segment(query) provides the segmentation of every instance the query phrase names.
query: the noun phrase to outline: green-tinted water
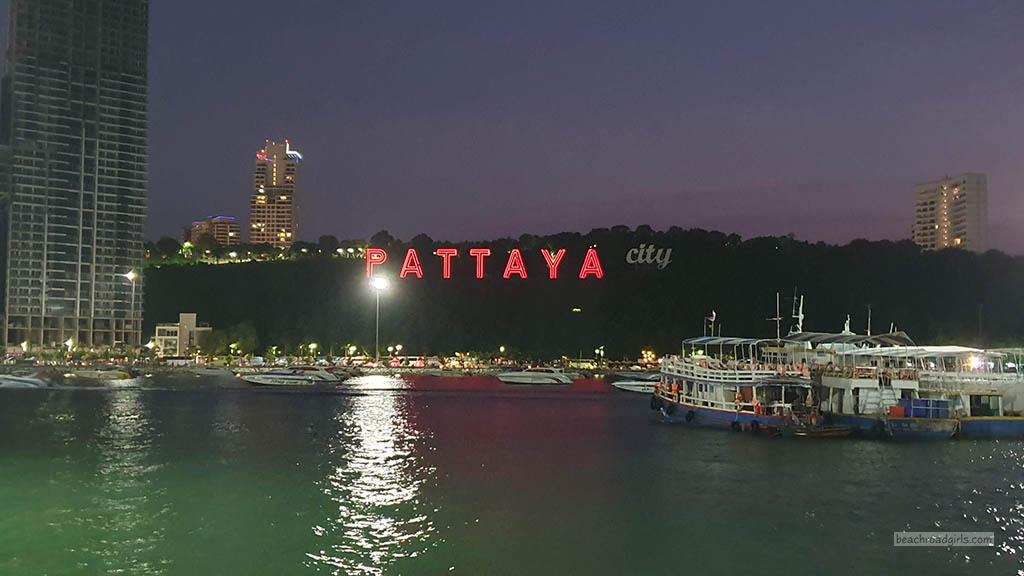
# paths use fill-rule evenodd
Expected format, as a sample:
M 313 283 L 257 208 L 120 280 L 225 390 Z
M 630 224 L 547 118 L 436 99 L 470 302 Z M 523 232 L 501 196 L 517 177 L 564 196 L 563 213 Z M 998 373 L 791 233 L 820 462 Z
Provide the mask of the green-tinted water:
M 357 385 L 363 394 L 337 394 L 245 389 L 0 390 L 0 574 L 695 574 L 1020 573 L 1024 525 L 1024 451 L 1019 443 L 967 442 L 920 444 L 758 438 L 726 432 L 693 430 L 660 424 L 647 409 L 645 396 L 493 390 L 449 392 L 410 390 L 402 382 L 378 380 Z M 996 531 L 996 548 L 893 548 L 892 532 L 903 530 Z

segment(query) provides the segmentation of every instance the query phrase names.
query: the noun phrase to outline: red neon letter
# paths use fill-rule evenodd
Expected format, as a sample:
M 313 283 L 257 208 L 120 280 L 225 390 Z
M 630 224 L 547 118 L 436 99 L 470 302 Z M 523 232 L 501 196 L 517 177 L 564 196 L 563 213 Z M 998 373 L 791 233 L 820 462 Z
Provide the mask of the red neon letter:
M 552 256 L 551 252 L 547 249 L 541 249 L 541 252 L 546 262 L 549 269 L 549 279 L 557 279 L 558 275 L 558 268 L 566 252 L 564 248 L 560 249 Z
M 476 259 L 476 279 L 484 279 L 484 259 L 492 254 L 491 249 L 489 248 L 471 248 L 468 253 Z
M 388 260 L 388 254 L 386 250 L 379 248 L 367 248 L 366 253 L 366 277 L 373 277 L 373 271 L 375 266 L 385 264 Z
M 523 261 L 521 251 L 517 248 L 515 248 L 510 251 L 506 267 L 502 276 L 506 279 L 510 279 L 511 275 L 515 274 L 524 279 L 528 278 L 525 266 Z
M 596 249 L 590 248 L 587 252 L 579 276 L 580 279 L 585 279 L 587 276 L 592 275 L 599 279 L 602 279 L 604 275 L 602 266 Z
M 443 266 L 442 275 L 444 279 L 451 279 L 451 258 L 458 255 L 458 250 L 455 248 L 438 248 L 435 253 L 442 258 Z
M 423 272 L 417 252 L 415 248 L 409 248 L 400 273 L 400 278 L 405 278 L 410 274 L 414 274 L 419 278 L 423 278 Z

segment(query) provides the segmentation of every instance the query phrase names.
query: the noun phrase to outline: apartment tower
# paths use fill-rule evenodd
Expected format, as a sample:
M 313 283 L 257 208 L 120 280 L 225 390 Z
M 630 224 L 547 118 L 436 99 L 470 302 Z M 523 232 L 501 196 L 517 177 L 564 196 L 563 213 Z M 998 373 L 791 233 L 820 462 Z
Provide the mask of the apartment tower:
M 964 173 L 959 175 L 921 184 L 914 188 L 915 204 L 915 221 L 912 232 L 913 241 L 925 249 L 934 250 L 952 247 L 978 252 L 987 251 L 987 180 L 985 175 L 980 173 Z
M 267 139 L 265 147 L 256 154 L 254 178 L 254 190 L 250 200 L 250 244 L 268 244 L 281 249 L 287 248 L 295 241 L 297 233 L 297 207 L 296 200 L 298 168 L 303 156 L 290 146 L 288 139 L 279 144 Z
M 0 114 L 2 212 L 3 302 L 3 338 L 6 345 L 138 346 L 141 341 L 143 234 L 146 212 L 147 158 L 147 97 L 148 0 L 10 0 L 8 44 Z

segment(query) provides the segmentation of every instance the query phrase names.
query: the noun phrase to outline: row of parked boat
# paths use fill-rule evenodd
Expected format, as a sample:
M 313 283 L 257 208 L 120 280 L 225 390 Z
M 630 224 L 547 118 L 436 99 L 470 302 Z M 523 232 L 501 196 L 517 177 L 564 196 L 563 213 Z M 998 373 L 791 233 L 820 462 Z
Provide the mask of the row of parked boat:
M 804 436 L 865 436 L 900 439 L 989 438 L 1024 438 L 1024 380 L 1020 366 L 1004 353 L 960 346 L 917 346 L 904 331 L 869 336 L 854 334 L 847 329 L 840 333 L 794 331 L 787 336 L 768 339 L 706 336 L 684 340 L 681 354 L 662 359 L 660 380 L 651 398 L 651 407 L 671 422 L 747 431 Z

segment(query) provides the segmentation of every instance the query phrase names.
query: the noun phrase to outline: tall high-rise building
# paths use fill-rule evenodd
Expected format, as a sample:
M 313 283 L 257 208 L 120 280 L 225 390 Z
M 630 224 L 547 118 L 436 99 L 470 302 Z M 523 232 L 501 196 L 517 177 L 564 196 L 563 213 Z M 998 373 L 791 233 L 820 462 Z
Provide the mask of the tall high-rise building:
M 212 216 L 204 220 L 193 222 L 189 231 L 189 235 L 188 239 L 193 243 L 197 243 L 203 235 L 210 235 L 221 246 L 231 246 L 238 245 L 241 241 L 240 234 L 241 230 L 237 218 L 232 216 Z
M 146 213 L 148 0 L 10 0 L 9 28 L 0 133 L 9 147 L 3 196 L 3 340 L 9 347 L 21 343 L 56 345 L 67 342 L 85 346 L 140 345 L 142 312 L 141 267 L 144 258 L 143 233 Z
M 985 175 L 980 173 L 964 173 L 959 175 L 918 185 L 914 188 L 915 202 L 915 220 L 912 233 L 913 241 L 924 248 L 931 250 L 954 247 L 982 253 L 987 249 L 987 180 Z
M 290 142 L 286 139 L 281 145 L 267 139 L 266 146 L 256 154 L 254 178 L 254 190 L 250 200 L 250 212 L 249 241 L 253 244 L 269 244 L 279 248 L 287 248 L 295 241 L 297 233 L 297 204 L 296 200 L 298 171 L 298 166 L 302 159 L 302 154 L 290 147 Z

